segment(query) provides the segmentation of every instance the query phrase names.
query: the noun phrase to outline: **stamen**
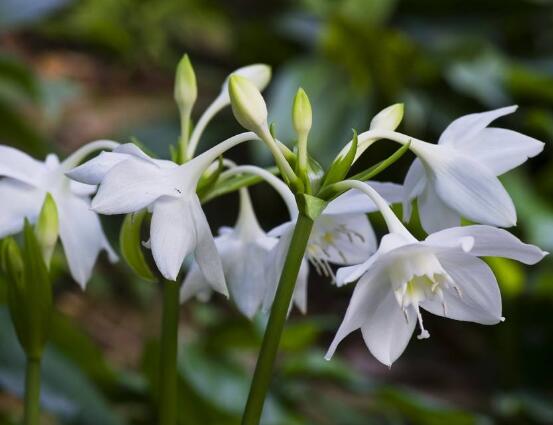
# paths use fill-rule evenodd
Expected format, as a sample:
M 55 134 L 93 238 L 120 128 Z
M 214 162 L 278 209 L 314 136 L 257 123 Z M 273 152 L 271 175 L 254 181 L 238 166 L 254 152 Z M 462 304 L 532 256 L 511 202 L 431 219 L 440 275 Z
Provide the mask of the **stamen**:
M 420 328 L 421 328 L 421 332 L 418 336 L 417 334 L 417 339 L 421 340 L 422 339 L 426 339 L 430 337 L 430 334 L 424 327 L 422 316 L 418 305 L 413 305 L 416 309 Z

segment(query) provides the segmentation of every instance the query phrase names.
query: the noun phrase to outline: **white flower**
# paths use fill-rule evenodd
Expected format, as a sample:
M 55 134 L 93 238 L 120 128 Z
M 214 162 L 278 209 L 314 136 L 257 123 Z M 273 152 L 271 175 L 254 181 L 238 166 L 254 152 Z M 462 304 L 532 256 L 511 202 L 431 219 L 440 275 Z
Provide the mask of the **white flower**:
M 219 156 L 232 147 L 239 143 L 257 138 L 253 133 L 242 133 L 223 142 L 180 166 L 170 161 L 154 160 L 132 144 L 123 145 L 112 153 L 106 152 L 68 173 L 71 178 L 81 182 L 99 184 L 98 191 L 92 202 L 92 209 L 103 214 L 123 214 L 135 212 L 147 207 L 153 213 L 150 230 L 150 245 L 155 262 L 162 275 L 169 280 L 176 280 L 184 259 L 193 253 L 205 278 L 215 290 L 226 295 L 227 291 L 221 263 L 210 229 L 196 192 L 197 183 L 205 169 Z
M 404 351 L 418 321 L 421 331 L 418 338 L 428 338 L 429 334 L 423 324 L 421 308 L 434 314 L 453 319 L 491 325 L 502 321 L 501 297 L 496 279 L 490 268 L 478 256 L 499 256 L 514 259 L 527 264 L 533 264 L 541 260 L 546 253 L 535 246 L 525 244 L 505 230 L 485 225 L 478 225 L 452 228 L 432 234 L 423 241 L 417 241 L 401 223 L 376 192 L 366 185 L 365 191 L 379 206 L 391 232 L 384 237 L 377 252 L 362 264 L 343 268 L 338 271 L 337 279 L 344 284 L 361 278 L 354 291 L 344 319 L 325 358 L 330 358 L 343 338 L 360 328 L 366 344 L 372 354 L 381 362 L 390 366 Z
M 275 245 L 279 239 L 268 236 L 260 226 L 255 215 L 247 189 L 243 188 L 240 192 L 240 208 L 238 218 L 234 228 L 225 227 L 220 229 L 220 235 L 215 240 L 215 244 L 223 265 L 224 272 L 231 298 L 241 313 L 250 318 L 257 313 L 263 301 L 267 287 L 266 271 L 265 266 L 268 254 Z M 194 262 L 181 287 L 181 303 L 195 296 L 204 301 L 209 299 L 212 291 L 199 269 L 197 262 Z
M 542 142 L 514 131 L 487 126 L 497 118 L 515 111 L 516 105 L 487 112 L 467 115 L 452 122 L 442 134 L 437 145 L 412 140 L 411 149 L 419 157 L 413 163 L 406 176 L 404 187 L 404 221 L 408 220 L 411 214 L 411 203 L 413 198 L 418 198 L 419 214 L 424 229 L 429 232 L 459 225 L 461 215 L 475 222 L 503 227 L 509 227 L 516 224 L 516 212 L 510 196 L 496 177 L 514 168 L 540 153 L 544 146 Z
M 116 261 L 117 257 L 107 241 L 97 214 L 90 210 L 89 196 L 97 190 L 95 186 L 71 181 L 63 174 L 71 167 L 93 150 L 99 147 L 113 148 L 116 144 L 100 141 L 86 146 L 76 152 L 60 164 L 58 157 L 52 154 L 43 162 L 34 159 L 19 150 L 6 146 L 0 146 L 0 229 L 0 238 L 21 231 L 25 218 L 35 223 L 47 193 L 51 194 L 55 201 L 59 216 L 59 233 L 72 277 L 84 288 L 92 273 L 92 269 L 101 250 L 106 250 L 111 261 Z

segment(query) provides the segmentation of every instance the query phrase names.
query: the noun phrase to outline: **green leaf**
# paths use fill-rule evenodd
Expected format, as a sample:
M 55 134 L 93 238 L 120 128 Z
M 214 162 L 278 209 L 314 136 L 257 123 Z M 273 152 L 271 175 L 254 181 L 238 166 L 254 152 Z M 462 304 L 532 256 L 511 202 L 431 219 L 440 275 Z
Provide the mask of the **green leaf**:
M 357 132 L 358 131 L 354 130 L 354 134 L 352 142 L 349 149 L 344 156 L 340 154 L 336 157 L 331 165 L 328 170 L 323 180 L 323 186 L 335 183 L 341 181 L 347 175 L 354 160 L 356 155 L 358 143 L 358 137 Z
M 124 220 L 121 228 L 119 241 L 121 252 L 123 257 L 134 273 L 146 281 L 155 282 L 156 278 L 151 269 L 146 261 L 142 248 L 142 237 L 141 239 L 142 224 L 147 214 L 147 210 L 144 209 L 136 213 L 127 215 Z
M 398 160 L 409 150 L 410 146 L 410 142 L 408 142 L 386 159 L 376 164 L 368 169 L 353 176 L 349 179 L 356 180 L 366 181 L 374 177 L 379 174 L 392 165 Z

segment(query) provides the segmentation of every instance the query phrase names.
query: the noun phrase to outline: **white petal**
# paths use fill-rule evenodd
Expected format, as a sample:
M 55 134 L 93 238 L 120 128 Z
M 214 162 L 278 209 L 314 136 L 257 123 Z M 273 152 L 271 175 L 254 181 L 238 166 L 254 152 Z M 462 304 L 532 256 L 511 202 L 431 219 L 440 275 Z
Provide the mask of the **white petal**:
M 212 291 L 210 286 L 203 275 L 196 262 L 194 262 L 189 270 L 183 283 L 180 289 L 180 302 L 183 303 L 196 296 L 200 301 L 206 301 L 210 298 Z
M 196 233 L 196 246 L 194 252 L 194 257 L 206 279 L 214 290 L 228 297 L 228 291 L 223 271 L 223 267 L 214 241 L 212 233 L 198 198 L 194 193 L 191 202 L 191 209 L 192 217 Z
M 20 232 L 23 227 L 25 217 L 32 223 L 35 221 L 40 211 L 45 195 L 44 191 L 16 180 L 9 178 L 0 179 L 0 238 Z
M 79 196 L 85 196 L 87 197 L 94 194 L 97 190 L 97 186 L 88 184 L 81 183 L 77 181 L 76 181 L 71 180 L 70 183 L 71 192 L 76 195 Z
M 324 214 L 340 214 L 369 213 L 379 210 L 369 197 L 361 191 L 355 189 L 351 189 L 329 203 L 325 209 Z M 371 181 L 366 181 L 374 189 L 389 203 L 400 203 L 403 199 L 403 186 L 393 183 L 386 183 Z
M 154 202 L 150 233 L 152 254 L 159 270 L 164 277 L 169 280 L 176 280 L 185 257 L 193 251 L 197 241 L 190 204 L 187 200 L 180 198 L 163 197 Z
M 538 247 L 534 245 L 526 244 L 507 231 L 490 226 L 482 225 L 473 225 L 471 226 L 457 227 L 446 229 L 428 236 L 425 241 L 432 245 L 444 247 L 456 247 L 460 245 L 464 238 L 471 237 L 474 241 L 470 254 L 477 256 L 493 256 L 509 258 L 519 261 L 526 264 L 534 264 L 538 262 L 547 254 Z
M 369 319 L 364 324 L 361 328 L 364 340 L 370 352 L 382 363 L 390 367 L 404 351 L 411 337 L 417 322 L 416 311 L 412 308 L 405 309 L 405 314 L 400 307 L 392 291 L 390 291 L 378 306 Z
M 431 301 L 427 300 L 420 304 L 423 308 L 437 315 L 457 320 L 468 321 L 489 325 L 498 323 L 502 320 L 501 311 L 501 296 L 496 279 L 491 270 L 483 261 L 469 254 L 448 250 L 443 250 L 436 253 L 438 259 L 443 268 L 451 277 L 460 290 L 460 296 L 454 288 L 444 288 L 443 292 L 446 309 L 444 315 L 444 308 L 438 296 Z
M 382 269 L 376 263 L 361 280 L 356 286 L 353 293 L 344 318 L 333 340 L 325 357 L 327 360 L 331 358 L 340 342 L 348 335 L 352 332 L 360 328 L 369 321 L 381 302 L 392 292 L 391 284 Z
M 514 131 L 500 128 L 485 128 L 474 137 L 471 141 L 466 143 L 463 147 L 464 150 L 485 164 L 496 175 L 500 175 L 522 164 L 529 158 L 531 158 L 541 153 L 544 147 L 544 143 L 538 140 Z
M 45 164 L 12 147 L 0 145 L 0 176 L 9 177 L 36 186 L 42 183 L 47 171 Z
M 109 245 L 97 214 L 90 210 L 89 202 L 82 198 L 70 195 L 66 196 L 59 195 L 54 198 L 58 209 L 60 238 L 72 277 L 84 289 L 92 273 L 93 267 L 100 251 L 104 249 L 107 251 L 111 261 L 117 261 L 117 256 Z
M 476 113 L 463 116 L 455 120 L 445 129 L 440 138 L 438 143 L 444 145 L 450 144 L 460 149 L 462 149 L 463 144 L 470 141 L 475 135 L 490 124 L 491 122 L 500 117 L 515 112 L 518 106 L 514 105 L 507 107 L 501 108 L 494 110 L 481 113 Z
M 503 227 L 509 227 L 516 224 L 516 212 L 511 198 L 495 175 L 490 170 L 477 161 L 451 148 L 429 144 L 424 144 L 416 147 L 417 153 L 422 158 L 429 173 L 430 184 L 434 185 L 436 192 L 445 204 L 465 217 L 475 222 Z
M 127 159 L 110 170 L 104 178 L 92 203 L 93 209 L 104 214 L 123 214 L 137 211 L 149 205 L 163 195 L 174 197 L 180 196 L 184 190 L 182 186 L 187 182 L 177 180 L 178 170 L 169 170 L 161 169 L 155 165 L 136 159 Z
M 433 185 L 428 184 L 418 198 L 419 218 L 423 228 L 428 233 L 434 232 L 443 229 L 459 225 L 461 220 L 459 214 L 447 206 L 438 196 L 434 189 Z
M 402 198 L 403 202 L 403 221 L 406 222 L 410 221 L 412 210 L 412 205 L 413 199 L 420 195 L 426 186 L 426 176 L 424 168 L 420 160 L 416 158 L 411 165 L 407 173 L 404 181 Z
M 101 152 L 100 154 L 88 161 L 74 168 L 66 173 L 66 176 L 78 182 L 91 185 L 96 185 L 100 184 L 108 172 L 115 166 L 124 161 L 129 159 L 129 155 L 121 153 L 111 152 Z
M 303 315 L 307 313 L 307 292 L 309 272 L 309 266 L 307 261 L 303 258 L 300 268 L 296 284 L 293 295 L 293 303 Z
M 377 246 L 376 237 L 368 219 L 365 214 L 348 214 L 332 215 L 322 214 L 315 222 L 308 245 L 307 251 L 309 255 L 337 264 L 357 264 L 364 261 L 366 258 L 376 251 Z

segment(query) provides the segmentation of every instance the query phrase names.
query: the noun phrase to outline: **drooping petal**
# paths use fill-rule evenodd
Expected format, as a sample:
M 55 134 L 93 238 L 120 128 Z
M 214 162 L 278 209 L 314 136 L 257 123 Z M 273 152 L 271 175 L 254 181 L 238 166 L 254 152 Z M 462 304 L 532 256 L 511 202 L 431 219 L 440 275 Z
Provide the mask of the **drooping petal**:
M 534 264 L 540 261 L 547 253 L 543 251 L 537 246 L 524 243 L 506 230 L 484 225 L 474 225 L 470 226 L 458 227 L 446 229 L 428 236 L 425 241 L 431 245 L 445 247 L 458 247 L 466 237 L 473 238 L 474 242 L 469 253 L 475 256 L 495 256 L 508 258 L 516 260 L 526 264 Z
M 195 261 L 189 270 L 183 283 L 180 289 L 180 302 L 183 303 L 194 297 L 203 302 L 209 301 L 212 295 L 213 291 L 211 287 L 203 275 L 197 263 Z
M 360 191 L 355 189 L 351 189 L 329 203 L 325 209 L 324 214 L 332 215 L 339 214 L 369 213 L 379 210 L 367 195 Z M 366 181 L 372 187 L 389 203 L 400 203 L 403 199 L 403 186 L 393 183 L 387 183 L 372 181 Z
M 426 300 L 421 303 L 422 307 L 434 314 L 456 320 L 469 321 L 489 325 L 499 323 L 502 319 L 501 313 L 502 309 L 500 291 L 495 277 L 491 269 L 481 260 L 469 254 L 451 250 L 436 251 L 437 258 L 444 269 L 453 280 L 458 290 L 451 286 L 442 287 L 443 295 L 443 304 L 438 296 Z
M 307 261 L 303 258 L 299 271 L 295 289 L 293 295 L 293 303 L 303 315 L 307 313 L 307 300 L 308 288 L 309 266 Z
M 392 291 L 390 291 L 381 302 L 377 305 L 375 310 L 361 328 L 362 334 L 365 342 L 369 350 L 377 360 L 389 367 L 397 360 L 404 351 L 412 335 L 417 322 L 417 317 L 414 308 L 407 308 L 404 312 L 400 307 Z
M 455 149 L 425 143 L 416 146 L 414 149 L 421 159 L 426 163 L 425 167 L 429 174 L 429 184 L 434 185 L 436 192 L 445 204 L 465 217 L 475 222 L 503 227 L 509 227 L 516 224 L 516 212 L 512 200 L 498 179 L 490 170 L 480 163 L 463 154 L 458 153 Z
M 538 140 L 515 131 L 499 128 L 485 128 L 480 132 L 471 140 L 463 144 L 463 150 L 476 158 L 483 163 L 497 176 L 502 174 L 522 164 L 529 158 L 531 158 L 541 153 L 544 147 L 544 143 Z
M 72 193 L 77 196 L 85 196 L 87 197 L 94 194 L 97 190 L 97 186 L 88 184 L 80 183 L 81 182 L 71 180 L 70 183 L 70 188 Z
M 59 216 L 59 226 L 60 238 L 72 277 L 84 289 L 92 273 L 92 269 L 101 250 L 106 250 L 111 261 L 117 261 L 117 256 L 109 244 L 103 231 L 97 214 L 90 210 L 89 200 L 71 195 L 57 195 L 55 200 Z
M 216 247 L 212 233 L 198 198 L 194 193 L 190 202 L 192 218 L 196 234 L 196 244 L 194 252 L 194 257 L 206 279 L 214 290 L 228 297 L 228 291 L 223 271 L 223 266 Z
M 426 185 L 424 189 L 418 198 L 419 218 L 423 228 L 428 233 L 459 225 L 461 220 L 459 214 L 447 206 L 440 198 L 435 191 L 433 185 Z
M 415 159 L 411 165 L 405 177 L 403 188 L 403 221 L 407 222 L 410 220 L 412 212 L 412 205 L 413 199 L 420 195 L 426 186 L 426 177 L 424 167 L 419 159 Z
M 353 293 L 344 318 L 325 356 L 327 360 L 331 358 L 342 340 L 352 332 L 360 328 L 369 321 L 385 298 L 392 292 L 391 284 L 388 279 L 382 268 L 376 262 L 371 269 L 367 272 L 356 286 Z
M 438 143 L 442 145 L 446 145 L 450 144 L 462 150 L 463 143 L 470 142 L 474 136 L 496 119 L 502 116 L 515 112 L 518 106 L 514 105 L 513 106 L 505 107 L 481 113 L 476 113 L 463 116 L 451 122 L 441 135 Z
M 95 157 L 67 172 L 66 176 L 78 182 L 90 185 L 99 185 L 109 171 L 122 162 L 129 159 L 129 155 L 122 153 L 104 151 Z
M 34 186 L 38 186 L 42 183 L 47 172 L 45 164 L 36 160 L 24 153 L 14 148 L 8 146 L 0 145 L 0 177 L 9 177 L 26 183 Z
M 172 170 L 161 169 L 155 165 L 137 159 L 127 159 L 113 168 L 107 173 L 99 187 L 98 191 L 92 202 L 92 209 L 104 214 L 123 214 L 137 211 L 146 207 L 162 196 L 177 197 L 184 191 L 181 186 L 187 182 L 177 180 L 178 174 Z
M 45 192 L 27 184 L 10 178 L 2 178 L 0 181 L 0 238 L 17 233 L 23 228 L 24 220 L 26 218 L 31 222 L 35 221 L 40 211 L 45 196 Z
M 164 277 L 169 280 L 176 280 L 183 262 L 186 256 L 192 253 L 197 242 L 197 238 L 190 203 L 186 200 L 181 198 L 163 197 L 154 202 L 150 232 L 152 254 L 159 270 Z

